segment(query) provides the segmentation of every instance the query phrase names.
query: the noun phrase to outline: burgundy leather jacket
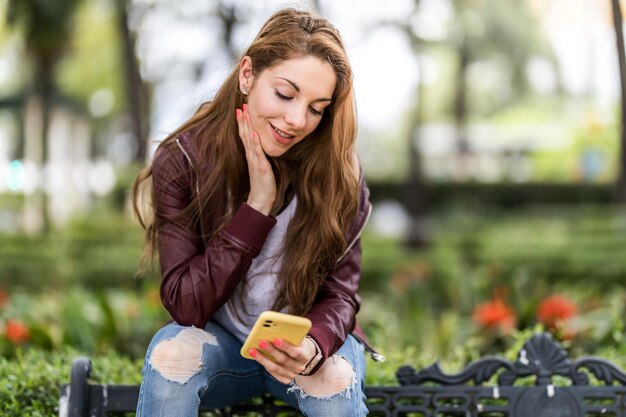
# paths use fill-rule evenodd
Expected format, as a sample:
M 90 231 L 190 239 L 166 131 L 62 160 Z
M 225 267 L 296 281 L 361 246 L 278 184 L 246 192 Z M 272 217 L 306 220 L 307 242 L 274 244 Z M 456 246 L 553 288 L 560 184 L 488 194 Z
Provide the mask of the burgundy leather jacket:
M 198 181 L 205 175 L 200 170 L 211 169 L 202 162 L 190 134 L 183 134 L 176 139 L 176 146 L 160 147 L 153 158 L 152 167 L 155 214 L 160 219 L 166 219 L 158 229 L 161 276 L 161 300 L 173 319 L 180 324 L 203 328 L 215 312 L 221 308 L 231 296 L 262 248 L 268 234 L 276 222 L 274 218 L 266 216 L 243 203 L 219 233 L 206 244 L 202 238 L 198 221 L 181 215 L 181 211 L 188 206 L 194 193 L 198 192 Z M 330 272 L 321 288 L 313 306 L 306 316 L 313 322 L 309 333 L 319 345 L 324 359 L 330 357 L 341 347 L 349 333 L 354 332 L 357 337 L 366 344 L 365 340 L 356 323 L 355 317 L 360 305 L 360 298 L 357 292 L 361 275 L 361 253 L 360 234 L 370 214 L 369 191 L 361 174 L 361 189 L 358 212 L 353 225 L 347 235 L 348 249 L 338 262 L 334 270 Z M 200 219 L 205 230 L 215 230 L 217 220 L 204 217 Z M 215 201 L 210 204 L 221 204 L 226 212 L 226 201 Z

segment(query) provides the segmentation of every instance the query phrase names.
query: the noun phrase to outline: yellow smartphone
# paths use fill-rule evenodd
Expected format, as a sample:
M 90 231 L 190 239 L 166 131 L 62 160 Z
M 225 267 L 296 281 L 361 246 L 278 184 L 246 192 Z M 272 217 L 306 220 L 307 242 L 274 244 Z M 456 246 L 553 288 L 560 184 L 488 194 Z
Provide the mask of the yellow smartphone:
M 275 338 L 280 338 L 294 345 L 299 345 L 306 336 L 312 325 L 311 321 L 306 318 L 278 312 L 270 311 L 265 311 L 260 314 L 251 331 L 243 345 L 240 351 L 242 356 L 249 359 L 253 359 L 249 353 L 250 349 L 254 348 L 258 349 L 258 344 L 260 340 L 265 340 L 271 343 Z

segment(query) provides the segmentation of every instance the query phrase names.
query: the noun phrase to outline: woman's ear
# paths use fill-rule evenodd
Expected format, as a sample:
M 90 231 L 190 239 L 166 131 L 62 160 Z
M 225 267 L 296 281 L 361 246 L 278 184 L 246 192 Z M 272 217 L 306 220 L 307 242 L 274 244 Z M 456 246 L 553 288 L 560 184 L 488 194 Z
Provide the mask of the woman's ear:
M 248 90 L 250 89 L 253 78 L 253 74 L 252 61 L 249 56 L 244 56 L 240 62 L 239 71 L 239 82 L 241 91 Z

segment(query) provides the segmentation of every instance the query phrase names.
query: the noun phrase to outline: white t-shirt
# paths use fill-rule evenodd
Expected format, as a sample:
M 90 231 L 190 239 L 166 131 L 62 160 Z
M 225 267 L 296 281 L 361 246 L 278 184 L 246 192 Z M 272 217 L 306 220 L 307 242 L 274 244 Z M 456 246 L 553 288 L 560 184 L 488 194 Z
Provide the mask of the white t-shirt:
M 229 301 L 219 310 L 214 314 L 212 319 L 231 333 L 243 343 L 261 312 L 271 309 L 276 298 L 277 292 L 277 277 L 283 261 L 283 247 L 288 225 L 293 217 L 297 206 L 296 196 L 276 218 L 277 222 L 270 232 L 259 255 L 254 258 L 246 276 L 245 283 L 240 283 Z M 242 285 L 244 285 L 245 291 L 242 296 Z

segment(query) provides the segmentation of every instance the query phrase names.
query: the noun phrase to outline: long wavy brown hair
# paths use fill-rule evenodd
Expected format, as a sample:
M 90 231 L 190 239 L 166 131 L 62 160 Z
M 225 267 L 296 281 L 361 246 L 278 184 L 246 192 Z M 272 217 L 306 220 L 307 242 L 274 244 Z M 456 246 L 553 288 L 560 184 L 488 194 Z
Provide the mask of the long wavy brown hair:
M 354 149 L 357 125 L 352 80 L 352 72 L 342 40 L 337 30 L 325 19 L 310 12 L 287 8 L 278 11 L 267 21 L 243 55 L 251 58 L 255 78 L 263 71 L 289 59 L 312 56 L 330 64 L 334 70 L 337 80 L 331 103 L 325 110 L 319 125 L 306 139 L 297 144 L 280 157 L 270 159 L 275 171 L 278 192 L 273 214 L 283 207 L 287 189 L 297 197 L 297 210 L 289 225 L 282 254 L 284 260 L 279 276 L 279 291 L 273 308 L 279 310 L 286 307 L 291 314 L 303 315 L 310 309 L 326 276 L 334 267 L 347 248 L 346 234 L 356 214 L 359 192 L 359 182 Z M 190 131 L 201 158 L 210 168 L 205 178 L 198 182 L 199 192 L 195 195 L 185 211 L 196 219 L 202 218 L 209 212 L 211 218 L 220 220 L 209 230 L 204 230 L 204 224 L 199 227 L 206 243 L 214 237 L 233 214 L 233 209 L 246 201 L 250 186 L 244 149 L 238 136 L 235 109 L 242 107 L 245 98 L 239 91 L 239 65 L 230 74 L 212 100 L 202 105 L 192 117 L 164 140 L 159 146 L 171 146 L 179 135 Z M 150 190 L 152 170 L 149 165 L 137 177 L 133 186 L 133 208 L 146 232 L 144 259 L 154 259 L 158 238 L 159 223 L 168 220 L 155 218 L 153 208 L 145 205 L 144 192 Z M 225 208 L 218 214 L 212 204 L 203 204 L 225 195 L 228 201 Z

